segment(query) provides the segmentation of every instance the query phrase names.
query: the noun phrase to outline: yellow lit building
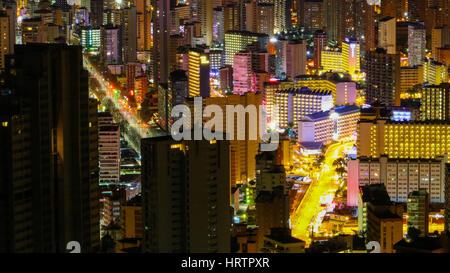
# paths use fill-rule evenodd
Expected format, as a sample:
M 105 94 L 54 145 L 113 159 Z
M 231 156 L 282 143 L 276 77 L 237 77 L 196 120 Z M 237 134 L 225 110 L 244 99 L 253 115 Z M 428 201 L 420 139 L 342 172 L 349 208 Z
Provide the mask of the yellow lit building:
M 447 83 L 448 81 L 448 66 L 445 64 L 437 62 L 431 59 L 427 59 L 423 64 L 423 82 L 432 85 L 439 85 L 442 83 Z
M 357 145 L 358 149 L 358 156 L 378 158 L 382 155 L 386 155 L 390 158 L 416 158 L 432 159 L 443 156 L 450 153 L 450 123 L 445 121 L 407 122 L 398 122 L 383 120 L 361 120 L 359 124 Z
M 342 44 L 342 50 L 337 51 L 337 49 L 331 50 L 325 50 L 321 52 L 321 67 L 322 72 L 342 72 L 347 73 L 353 76 L 356 76 L 360 74 L 361 67 L 360 66 L 360 44 L 357 40 L 347 38 Z
M 423 84 L 423 77 L 424 73 L 423 70 L 423 66 L 416 66 L 414 67 L 401 67 L 400 70 L 400 95 L 402 98 L 404 94 L 409 91 L 412 90 L 415 85 L 419 84 Z
M 422 88 L 421 120 L 450 120 L 450 84 L 442 84 L 440 85 L 430 85 Z
M 294 88 L 294 82 L 290 81 L 273 81 L 269 82 L 264 83 L 264 89 L 262 101 L 262 104 L 266 112 L 267 116 L 268 123 L 271 123 L 273 119 L 273 108 L 275 100 L 275 92 L 279 90 L 285 90 L 289 89 Z
M 343 72 L 345 72 L 351 75 L 355 75 L 360 72 L 360 43 L 355 39 L 350 39 L 346 38 L 346 39 L 342 44 L 342 64 Z
M 247 46 L 257 42 L 261 42 L 261 46 L 267 45 L 268 41 L 268 35 L 264 34 L 248 32 L 249 31 L 236 31 L 227 31 L 225 34 L 225 65 L 229 65 L 233 66 L 234 62 L 234 57 L 235 53 L 245 50 Z
M 188 91 L 189 93 L 189 97 L 197 97 L 195 96 L 209 97 L 210 91 L 210 79 L 209 75 L 210 71 L 210 63 L 208 57 L 206 53 L 201 52 L 201 50 L 189 50 L 189 66 L 188 77 L 189 87 Z
M 294 128 L 297 128 L 298 122 L 307 115 L 319 112 L 329 111 L 333 106 L 333 98 L 331 92 L 319 90 L 311 90 L 305 87 L 300 89 L 294 89 L 279 91 L 275 92 L 275 106 L 277 106 L 278 114 L 278 123 L 280 128 L 286 128 L 291 122 Z
M 342 72 L 344 71 L 343 64 L 343 56 L 342 52 L 338 51 L 324 50 L 321 53 L 321 63 L 322 71 L 326 72 L 330 71 L 337 72 Z
M 338 77 L 336 73 L 327 73 L 321 76 L 299 76 L 295 78 L 296 88 L 307 87 L 313 90 L 321 90 L 330 91 L 333 96 L 333 101 L 336 106 L 343 105 L 351 105 L 356 103 L 356 83 L 344 77 Z

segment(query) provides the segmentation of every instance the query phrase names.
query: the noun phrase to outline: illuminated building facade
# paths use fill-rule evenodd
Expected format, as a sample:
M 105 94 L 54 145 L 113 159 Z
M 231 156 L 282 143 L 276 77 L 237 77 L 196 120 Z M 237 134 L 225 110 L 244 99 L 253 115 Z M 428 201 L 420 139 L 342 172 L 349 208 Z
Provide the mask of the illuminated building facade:
M 96 28 L 86 27 L 81 30 L 81 38 L 80 43 L 84 49 L 88 50 L 89 51 L 97 51 L 99 50 L 101 45 L 100 32 L 100 28 Z
M 246 9 L 246 29 L 251 32 L 258 33 L 264 33 L 270 36 L 273 36 L 275 28 L 274 21 L 275 9 L 274 4 L 261 2 L 259 3 L 255 0 L 245 3 Z
M 410 228 L 414 228 L 420 231 L 420 236 L 427 236 L 429 229 L 429 196 L 426 189 L 420 189 L 420 190 L 412 192 L 408 195 L 407 212 L 408 216 L 407 223 L 408 230 Z
M 285 80 L 283 81 L 274 80 L 272 81 L 269 80 L 269 82 L 264 83 L 264 89 L 262 101 L 262 104 L 267 115 L 268 121 L 269 123 L 276 122 L 277 122 L 278 118 L 275 118 L 274 113 L 275 95 L 277 91 L 287 90 L 295 88 L 294 87 L 294 82 Z
M 367 73 L 366 80 L 367 87 L 366 90 L 366 102 L 370 104 L 377 102 L 386 106 L 400 106 L 400 56 L 397 54 L 389 54 L 385 49 L 378 48 L 377 50 L 368 52 L 366 59 L 366 65 L 365 69 Z
M 225 35 L 224 28 L 224 23 L 225 25 L 224 18 L 224 11 L 223 7 L 217 7 L 213 9 L 213 41 L 218 42 L 218 43 L 223 45 L 224 43 L 224 33 Z
M 8 8 L 7 11 L 0 11 L 0 32 L 1 36 L 0 41 L 0 70 L 3 70 L 5 67 L 5 54 L 11 54 L 14 52 L 15 36 L 15 23 L 14 21 L 16 17 L 15 12 Z
M 378 47 L 386 50 L 388 55 L 389 54 L 396 54 L 397 46 L 396 48 L 397 34 L 396 36 L 397 25 L 396 18 L 392 17 L 387 17 L 382 19 L 381 19 L 379 23 L 378 34 Z
M 412 23 L 408 25 L 408 62 L 409 66 L 421 65 L 425 57 L 426 43 L 426 33 L 425 26 L 421 23 Z
M 327 143 L 335 140 L 335 141 L 352 138 L 355 134 L 357 130 L 357 125 L 360 115 L 360 108 L 356 106 L 341 106 L 325 112 L 320 112 L 309 115 L 305 117 L 298 122 L 298 142 L 318 142 Z
M 300 40 L 291 40 L 286 45 L 285 60 L 286 60 L 285 64 L 285 69 L 286 77 L 293 79 L 295 77 L 299 75 L 305 75 L 306 73 L 307 58 L 306 51 L 306 41 Z
M 210 63 L 207 52 L 206 54 L 201 50 L 195 50 L 193 49 L 189 51 L 189 69 L 188 73 L 189 83 L 189 97 L 193 97 L 197 96 L 208 97 L 210 96 Z
M 136 102 L 138 106 L 139 107 L 144 101 L 145 97 L 148 92 L 148 76 L 144 75 L 143 75 L 136 77 L 134 83 L 134 91 Z
M 233 77 L 233 90 L 234 94 L 238 94 L 241 95 L 251 91 L 251 83 L 253 70 L 252 69 L 252 52 L 242 52 L 234 54 Z
M 253 33 L 246 31 L 227 31 L 225 34 L 225 65 L 229 65 L 234 66 L 234 55 L 238 52 L 245 50 L 247 46 L 259 42 L 259 49 L 267 49 L 268 41 L 268 35 L 266 34 Z
M 423 67 L 421 64 L 420 66 L 408 67 L 401 67 L 400 70 L 400 90 L 401 96 L 408 92 L 408 91 L 412 91 L 414 86 L 418 85 L 423 84 Z
M 303 22 L 306 30 L 309 31 L 313 32 L 317 30 L 323 29 L 324 24 L 323 19 L 324 18 L 323 13 L 323 1 L 319 1 L 305 0 L 304 3 L 304 12 L 303 10 L 304 16 Z
M 113 184 L 119 182 L 120 176 L 120 128 L 118 124 L 113 124 L 105 125 L 106 124 L 99 126 L 99 166 L 100 170 L 99 175 L 99 184 Z M 99 113 L 99 121 L 102 117 Z
M 292 123 L 294 128 L 296 128 L 300 120 L 306 116 L 317 112 L 328 111 L 333 107 L 333 98 L 330 91 L 314 90 L 304 87 L 300 89 L 279 90 L 275 94 L 275 105 L 278 109 L 278 123 L 280 128 L 286 128 Z
M 439 85 L 442 83 L 447 83 L 448 79 L 448 65 L 443 63 L 440 63 L 434 60 L 430 59 L 426 59 L 423 63 L 423 79 L 424 83 L 431 85 Z
M 421 118 L 423 120 L 450 120 L 450 84 L 443 84 L 439 85 L 432 85 L 426 86 L 422 88 Z
M 355 72 L 360 72 L 360 44 L 358 40 L 353 38 L 346 38 L 344 42 L 342 44 L 342 64 L 343 72 L 347 73 L 351 75 L 355 75 L 357 73 Z
M 333 95 L 333 99 L 334 105 L 338 106 L 343 105 L 352 105 L 356 103 L 357 89 L 356 83 L 351 81 L 348 77 L 334 73 L 327 73 L 320 76 L 299 76 L 294 79 L 297 88 L 306 87 L 313 89 L 330 91 Z
M 384 184 L 376 184 L 362 187 L 359 197 L 358 206 L 358 220 L 359 230 L 367 234 L 367 239 L 370 241 L 375 241 L 380 243 L 380 253 L 394 253 L 394 245 L 403 238 L 403 233 L 402 212 L 400 207 L 393 204 L 390 200 L 385 187 Z
M 359 121 L 358 138 L 357 143 L 359 156 L 378 158 L 382 155 L 386 155 L 392 158 L 416 158 L 430 159 L 445 155 L 450 153 L 450 124 L 446 121 L 403 122 L 390 121 L 381 119 L 371 121 L 367 120 Z
M 122 61 L 121 39 L 120 32 L 120 27 L 115 27 L 111 25 L 101 26 L 101 40 L 100 47 L 101 45 L 100 53 L 102 61 L 105 65 L 114 64 L 120 64 Z
M 257 136 L 257 140 L 251 140 L 249 136 L 250 120 L 248 115 L 244 118 L 245 122 L 245 140 L 237 140 L 237 133 L 238 115 L 234 114 L 234 127 L 235 127 L 233 140 L 230 141 L 230 160 L 231 184 L 233 188 L 237 184 L 243 184 L 255 178 L 255 157 L 258 153 L 259 147 L 259 133 Z M 257 120 L 259 120 L 259 113 L 258 108 L 262 103 L 262 94 L 257 94 L 249 92 L 242 95 L 227 95 L 224 97 L 214 97 L 206 98 L 206 106 L 211 105 L 218 105 L 223 111 L 224 118 L 223 119 L 223 128 L 227 128 L 226 110 L 227 106 L 234 106 L 241 105 L 245 108 L 252 105 L 256 107 Z M 255 124 L 258 129 L 260 124 Z
M 390 158 L 386 156 L 382 156 L 379 158 L 359 157 L 349 163 L 349 168 L 348 172 L 349 176 L 349 185 L 357 185 L 354 187 L 349 187 L 348 192 L 348 196 L 354 206 L 360 187 L 368 185 L 377 184 L 381 183 L 385 185 L 389 196 L 392 202 L 408 202 L 408 197 L 412 192 L 424 189 L 429 195 L 431 203 L 443 203 L 445 198 L 445 172 L 447 157 L 438 157 L 435 159 L 422 159 Z
M 314 34 L 314 50 L 313 54 L 314 54 L 313 60 L 314 62 L 314 68 L 319 69 L 322 64 L 321 58 L 323 49 L 327 46 L 328 43 L 327 36 L 322 30 L 317 30 Z M 330 61 L 326 62 L 329 63 L 329 62 Z
M 444 48 L 448 45 L 450 45 L 450 26 L 440 26 L 442 27 L 437 27 L 433 28 L 432 33 L 432 58 L 436 60 L 440 61 L 438 58 L 438 49 L 440 48 Z
M 323 50 L 321 53 L 321 59 L 320 57 L 321 66 L 321 70 L 326 72 L 330 71 L 339 72 L 343 72 L 343 60 L 342 53 L 341 51 L 331 50 Z
M 344 72 L 349 74 L 353 76 L 359 73 L 361 69 L 360 64 L 360 45 L 359 41 L 353 38 L 346 38 L 342 45 L 342 51 L 337 48 L 328 50 L 323 50 L 321 54 L 321 70 L 324 72 Z
M 445 201 L 444 205 L 445 209 L 445 229 L 446 231 L 450 231 L 450 164 L 447 164 L 446 167 L 446 172 L 445 191 Z

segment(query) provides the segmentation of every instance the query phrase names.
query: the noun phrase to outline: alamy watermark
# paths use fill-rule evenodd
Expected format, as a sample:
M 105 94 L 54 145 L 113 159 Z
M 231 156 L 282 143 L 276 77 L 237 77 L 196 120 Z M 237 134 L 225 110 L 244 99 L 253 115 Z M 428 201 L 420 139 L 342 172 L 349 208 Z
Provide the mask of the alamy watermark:
M 190 108 L 185 105 L 178 105 L 174 106 L 171 112 L 171 117 L 176 119 L 171 128 L 171 134 L 174 140 L 178 141 L 185 140 L 224 140 L 224 135 L 226 135 L 226 140 L 261 140 L 261 151 L 274 151 L 278 148 L 279 142 L 279 133 L 277 130 L 267 131 L 267 115 L 262 106 L 260 104 L 258 108 L 254 105 L 249 105 L 245 107 L 242 105 L 225 105 L 225 116 L 223 108 L 218 105 L 207 105 L 203 112 L 202 99 L 198 97 L 194 99 L 194 123 L 192 129 L 192 114 Z M 223 128 L 224 115 L 226 119 L 226 128 Z M 203 126 L 203 117 L 208 119 Z M 246 124 L 248 124 L 248 132 L 247 132 Z M 248 113 L 248 119 L 245 118 Z

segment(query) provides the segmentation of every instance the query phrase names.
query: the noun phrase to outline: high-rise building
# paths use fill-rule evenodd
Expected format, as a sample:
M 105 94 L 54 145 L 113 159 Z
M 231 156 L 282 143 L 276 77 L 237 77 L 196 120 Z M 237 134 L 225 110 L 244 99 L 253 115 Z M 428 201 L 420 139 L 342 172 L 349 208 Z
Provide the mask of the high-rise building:
M 98 116 L 99 124 L 98 136 L 99 140 L 99 169 L 100 167 L 99 182 L 101 184 L 113 184 L 119 182 L 120 176 L 120 128 L 118 124 L 110 123 L 102 121 L 105 119 L 110 119 L 110 113 L 99 113 L 99 118 Z
M 320 69 L 325 72 L 342 72 L 344 71 L 343 66 L 343 56 L 342 51 L 339 51 L 339 49 L 334 49 L 332 50 L 323 50 L 321 53 L 320 61 L 321 61 L 320 65 Z
M 100 46 L 101 44 L 100 52 L 102 63 L 106 65 L 113 64 L 120 64 L 122 61 L 122 50 L 121 41 L 120 28 L 110 25 L 106 25 L 101 27 L 101 41 Z
M 345 1 L 335 0 L 324 0 L 323 3 L 324 23 L 327 33 L 329 39 L 336 41 L 342 41 L 345 37 L 345 22 L 344 18 L 345 14 L 344 15 L 345 4 L 344 6 Z
M 15 36 L 15 29 L 16 31 L 15 24 L 16 24 L 15 17 L 15 12 L 12 12 L 11 9 L 7 9 L 7 11 L 1 11 L 0 14 L 0 70 L 3 70 L 5 67 L 5 55 L 14 53 L 14 46 L 16 37 Z
M 280 33 L 286 31 L 288 26 L 287 21 L 286 15 L 289 10 L 287 6 L 288 0 L 272 0 L 272 1 L 274 5 L 274 33 Z
M 100 49 L 101 43 L 101 33 L 100 28 L 84 27 L 81 30 L 81 35 L 80 44 L 83 48 L 84 50 L 89 51 L 97 51 Z
M 285 128 L 292 124 L 296 129 L 299 121 L 306 116 L 314 113 L 327 111 L 333 108 L 333 97 L 331 91 L 313 90 L 306 87 L 299 89 L 280 90 L 276 92 L 274 98 L 274 104 L 278 109 L 278 124 L 281 128 Z
M 122 11 L 120 27 L 121 29 L 121 41 L 123 53 L 122 55 L 124 63 L 133 62 L 137 62 L 137 25 L 136 8 L 137 7 L 134 6 L 121 10 Z
M 445 213 L 445 228 L 444 230 L 448 232 L 450 231 L 450 164 L 446 164 L 445 192 L 445 201 L 444 205 Z
M 277 109 L 274 109 L 275 97 L 276 92 L 283 90 L 293 89 L 295 85 L 294 82 L 286 80 L 282 81 L 275 80 L 269 81 L 264 84 L 264 88 L 262 100 L 262 105 L 267 115 L 267 119 L 269 123 L 278 123 L 278 110 L 275 114 L 274 111 Z
M 439 27 L 433 28 L 432 33 L 432 58 L 436 60 L 437 60 L 438 54 L 438 49 L 440 48 L 444 48 L 448 45 L 450 45 L 450 26 L 446 26 L 442 27 Z
M 450 120 L 450 84 L 442 84 L 440 85 L 430 85 L 422 87 L 421 112 L 421 120 Z
M 229 31 L 239 31 L 241 22 L 240 13 L 238 5 L 234 4 L 230 4 L 228 5 L 224 5 L 223 10 L 224 8 L 224 32 L 226 33 Z
M 126 239 L 128 238 L 133 239 L 143 239 L 143 225 L 142 220 L 143 216 L 142 211 L 142 198 L 140 194 L 128 201 L 120 207 L 121 211 L 120 216 L 120 224 L 122 228 L 123 232 L 123 238 Z
M 388 106 L 400 106 L 400 56 L 397 54 L 389 54 L 385 49 L 378 48 L 377 50 L 369 52 L 366 57 L 366 65 L 365 70 L 367 74 L 366 79 L 367 86 L 366 91 L 366 102 L 370 104 L 376 102 Z
M 274 14 L 275 16 L 274 8 L 275 10 L 274 4 L 268 3 L 259 3 L 255 0 L 246 3 L 246 30 L 251 32 L 258 33 L 264 33 L 272 37 L 274 33 L 275 27 L 274 22 L 275 21 Z
M 381 183 L 385 185 L 389 196 L 392 202 L 408 202 L 408 195 L 423 188 L 429 194 L 429 198 L 432 203 L 443 203 L 445 190 L 445 168 L 447 157 L 442 157 L 434 159 L 424 159 L 390 158 L 384 155 L 377 158 L 358 157 L 358 159 L 352 160 L 352 167 L 348 171 L 349 177 L 348 184 L 357 186 L 348 189 L 348 195 L 353 201 L 357 196 L 359 191 L 359 187 Z
M 213 9 L 213 41 L 223 45 L 224 43 L 224 39 L 225 31 L 224 27 L 225 23 L 224 18 L 224 8 L 222 7 L 217 7 Z
M 143 228 L 144 236 L 142 246 L 144 252 L 171 253 L 230 253 L 230 225 L 231 221 L 230 192 L 230 164 L 229 141 L 186 140 L 178 142 L 173 140 L 171 136 L 142 139 L 142 157 Z
M 352 105 L 356 103 L 356 99 L 357 87 L 355 82 L 351 81 L 350 77 L 346 77 L 335 73 L 326 73 L 321 76 L 310 76 L 312 75 L 297 76 L 294 80 L 297 88 L 306 87 L 313 89 L 326 91 L 330 91 L 333 96 L 333 101 L 334 105 L 338 106 L 345 105 Z
M 103 23 L 103 16 L 104 0 L 92 0 L 91 3 L 90 23 L 91 23 L 92 26 L 97 27 L 101 26 Z
M 225 33 L 225 65 L 229 65 L 233 66 L 234 62 L 234 56 L 236 53 L 246 49 L 250 45 L 257 43 L 259 49 L 263 50 L 267 50 L 268 40 L 268 34 L 253 33 L 246 31 L 229 31 Z
M 256 223 L 258 227 L 257 240 L 258 250 L 264 247 L 264 236 L 269 235 L 271 228 L 289 228 L 289 213 L 290 209 L 289 204 L 289 196 L 286 190 L 286 175 L 284 167 L 277 162 L 276 157 L 277 152 L 265 152 L 256 156 L 256 168 L 257 172 L 256 177 L 256 196 L 255 200 L 256 212 Z
M 397 46 L 396 48 L 397 34 L 396 36 L 397 25 L 396 18 L 392 17 L 387 17 L 385 18 L 384 18 L 379 21 L 378 32 L 378 47 L 380 48 L 384 48 L 387 52 L 387 54 L 396 54 Z
M 233 93 L 236 94 L 242 95 L 248 92 L 251 92 L 251 83 L 253 71 L 252 66 L 252 52 L 239 52 L 234 55 L 233 76 Z
M 149 0 L 138 0 L 133 2 L 136 6 L 136 19 L 137 27 L 136 25 L 137 35 L 137 51 L 149 51 L 151 47 L 151 4 Z
M 423 67 L 421 64 L 420 66 L 408 67 L 401 67 L 400 70 L 400 92 L 401 96 L 408 92 L 408 91 L 412 91 L 416 85 L 423 85 Z
M 306 41 L 302 40 L 291 40 L 287 42 L 286 47 L 285 58 L 286 62 L 285 69 L 286 77 L 293 79 L 295 77 L 299 75 L 306 75 L 307 58 L 307 54 Z
M 335 141 L 339 140 L 350 139 L 354 137 L 357 131 L 357 126 L 360 116 L 360 108 L 354 105 L 350 106 L 343 106 L 335 108 L 325 112 L 319 112 L 308 115 L 298 121 L 298 142 L 317 142 L 328 143 L 334 140 Z
M 420 236 L 424 237 L 428 235 L 429 215 L 429 196 L 426 190 L 420 188 L 420 190 L 412 192 L 408 195 L 407 212 L 408 217 L 407 220 L 407 225 L 408 229 L 413 228 L 420 231 Z
M 408 26 L 408 62 L 409 66 L 421 65 L 425 57 L 426 43 L 426 37 L 425 28 L 423 24 L 415 23 L 417 24 L 412 24 Z
M 197 0 L 198 4 L 198 11 L 199 21 L 201 24 L 201 35 L 206 38 L 206 46 L 210 46 L 213 39 L 213 27 L 212 23 L 213 15 L 213 7 L 214 9 L 213 2 L 215 1 L 207 0 Z
M 381 247 L 380 252 L 383 253 L 394 253 L 393 246 L 403 238 L 402 229 L 402 212 L 400 208 L 392 204 L 386 191 L 384 184 L 376 184 L 362 187 L 358 206 L 358 218 L 359 230 L 367 233 L 367 240 L 379 242 Z
M 242 106 L 245 108 L 254 106 L 256 111 L 257 120 L 259 121 L 259 106 L 262 104 L 262 94 L 256 94 L 252 92 L 248 92 L 243 95 L 227 95 L 224 97 L 214 97 L 206 98 L 206 106 L 211 105 L 217 105 L 222 109 L 224 117 L 223 120 L 223 129 L 227 128 L 227 121 L 226 116 L 228 111 L 235 111 L 231 113 L 233 116 L 234 127 L 238 126 L 238 123 L 243 122 L 245 129 L 245 135 L 244 140 L 238 140 L 238 134 L 237 130 L 234 130 L 233 140 L 230 141 L 231 179 L 231 184 L 233 188 L 238 184 L 246 183 L 255 178 L 255 157 L 259 149 L 259 134 L 256 134 L 256 140 L 250 138 L 250 130 L 251 126 L 255 126 L 257 131 L 259 128 L 259 122 L 256 124 L 250 122 L 250 115 L 245 115 L 245 117 L 236 114 L 236 109 L 227 109 L 227 106 L 234 106 L 234 108 Z
M 354 38 L 346 38 L 344 42 L 342 44 L 342 64 L 343 72 L 347 73 L 351 75 L 354 75 L 361 70 L 360 67 L 360 44 L 358 40 Z
M 97 102 L 89 98 L 88 81 L 88 72 L 83 69 L 81 47 L 56 44 L 15 45 L 14 55 L 9 55 L 6 60 L 6 69 L 8 93 L 0 99 L 2 106 L 0 112 L 0 137 L 3 143 L 0 154 L 0 170 L 2 181 L 0 188 L 2 199 L 0 207 L 1 218 L 7 220 L 1 222 L 0 249 L 4 252 L 65 252 L 67 243 L 71 241 L 78 241 L 82 247 L 81 252 L 94 252 L 99 250 L 100 239 L 99 224 L 98 153 Z
M 423 78 L 424 84 L 431 85 L 439 85 L 442 83 L 447 83 L 448 79 L 448 66 L 447 64 L 438 62 L 432 59 L 426 59 L 423 63 Z
M 207 53 L 200 49 L 191 49 L 189 52 L 189 69 L 188 73 L 189 83 L 189 97 L 201 96 L 202 97 L 210 97 L 210 62 Z
M 324 24 L 323 7 L 323 1 L 321 0 L 304 0 L 304 19 L 303 23 L 306 30 L 312 32 L 323 29 Z
M 327 45 L 328 44 L 326 35 L 323 31 L 319 30 L 315 32 L 314 37 L 314 59 L 313 57 L 314 63 L 314 68 L 319 69 L 322 63 L 321 58 L 322 52 Z
M 450 154 L 450 124 L 446 121 L 416 121 L 406 122 L 379 119 L 375 120 L 361 120 L 359 124 L 357 145 L 358 149 L 358 156 L 362 156 L 378 158 L 382 155 L 386 155 L 392 158 L 411 158 L 415 159 L 419 158 L 428 159 L 432 159 L 446 154 Z
M 153 38 L 152 37 L 153 44 L 151 57 L 152 65 L 153 77 L 153 81 L 155 84 L 160 83 L 167 83 L 169 76 L 169 47 L 170 13 L 170 1 L 160 0 L 152 0 L 152 12 L 151 18 L 153 26 L 153 32 L 152 30 Z

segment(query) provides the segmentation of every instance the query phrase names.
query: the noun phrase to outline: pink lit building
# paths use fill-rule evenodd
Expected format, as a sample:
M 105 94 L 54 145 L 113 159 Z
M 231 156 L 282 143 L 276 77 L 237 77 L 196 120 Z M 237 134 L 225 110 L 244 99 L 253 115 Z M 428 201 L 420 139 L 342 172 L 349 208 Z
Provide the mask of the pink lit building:
M 233 82 L 234 80 L 233 86 L 234 94 L 242 95 L 248 92 L 251 92 L 252 78 L 252 54 L 249 52 L 243 52 L 239 53 L 236 53 L 234 57 L 233 74 Z

